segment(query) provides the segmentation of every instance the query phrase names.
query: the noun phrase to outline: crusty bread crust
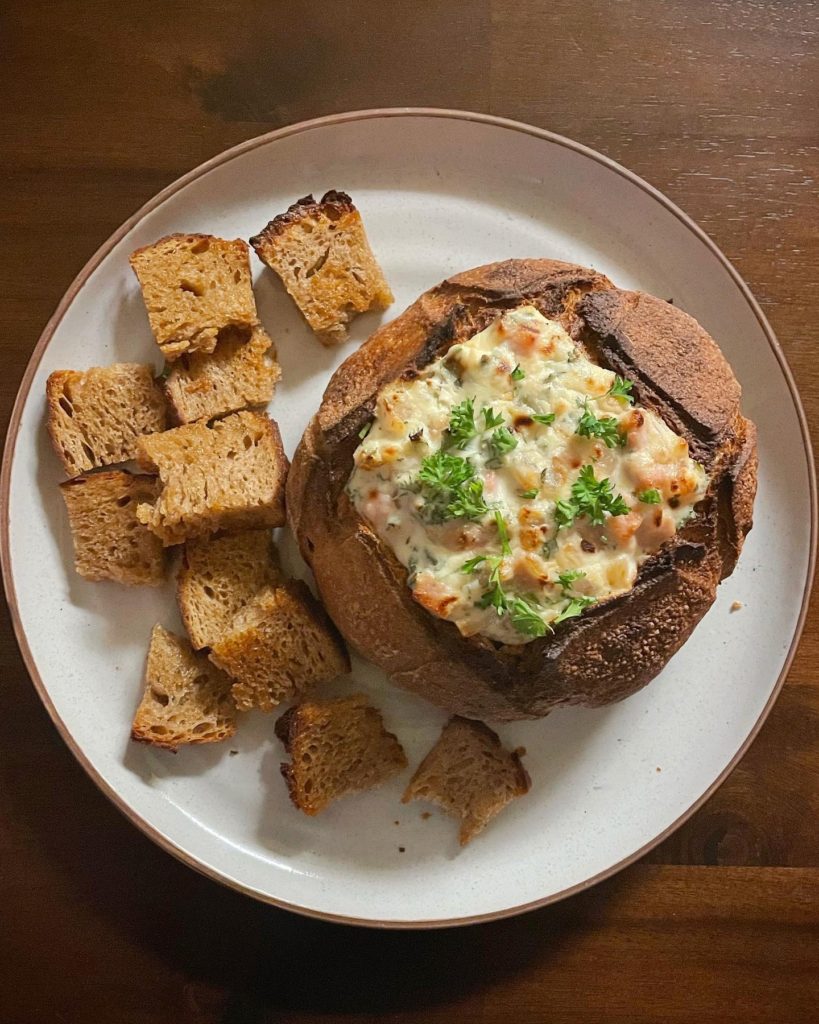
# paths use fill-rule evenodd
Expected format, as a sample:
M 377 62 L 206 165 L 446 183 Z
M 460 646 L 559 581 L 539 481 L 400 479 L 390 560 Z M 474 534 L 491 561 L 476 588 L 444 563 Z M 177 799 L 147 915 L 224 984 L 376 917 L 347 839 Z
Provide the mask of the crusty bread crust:
M 314 573 L 328 611 L 349 643 L 386 671 L 393 682 L 459 715 L 500 720 L 540 717 L 560 705 L 600 706 L 622 699 L 646 685 L 682 645 L 713 602 L 718 582 L 732 571 L 752 519 L 757 460 L 754 426 L 739 411 L 740 388 L 716 344 L 691 316 L 664 301 L 642 293 L 617 290 L 601 273 L 552 260 L 512 260 L 469 270 L 428 291 L 395 320 L 380 329 L 336 371 L 296 453 L 288 481 L 287 505 L 290 524 Z M 512 648 L 481 637 L 463 638 L 452 623 L 432 616 L 412 599 L 404 568 L 357 513 L 344 492 L 361 429 L 371 418 L 377 393 L 389 381 L 414 372 L 490 323 L 502 310 L 530 301 L 547 317 L 558 318 L 594 360 L 632 380 L 637 401 L 655 411 L 686 440 L 711 477 L 711 486 L 696 515 L 665 547 L 643 565 L 631 592 L 589 609 L 560 626 L 555 635 Z
M 303 197 L 274 219 L 250 241 L 260 259 L 280 278 L 310 327 L 324 345 L 333 345 L 347 339 L 349 322 L 357 315 L 373 308 L 386 308 L 393 300 L 393 295 L 371 249 L 359 211 L 345 192 L 329 191 L 317 202 L 312 195 Z
M 308 217 L 316 217 L 324 212 L 336 217 L 353 212 L 355 207 L 350 196 L 343 191 L 331 190 L 323 195 L 320 201 L 316 200 L 312 194 L 302 197 L 288 207 L 285 212 L 276 216 L 256 235 L 249 239 L 250 245 L 257 250 L 269 243 L 276 237 L 286 232 L 288 228 Z

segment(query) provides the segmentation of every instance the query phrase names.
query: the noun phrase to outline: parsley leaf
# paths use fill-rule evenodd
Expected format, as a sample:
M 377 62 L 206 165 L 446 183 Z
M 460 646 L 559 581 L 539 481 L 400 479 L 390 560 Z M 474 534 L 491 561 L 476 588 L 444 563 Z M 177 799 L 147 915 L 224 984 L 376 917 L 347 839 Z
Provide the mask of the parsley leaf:
M 566 570 L 558 575 L 557 580 L 562 589 L 567 590 L 571 589 L 572 583 L 581 578 L 585 577 L 586 573 L 584 571 L 577 569 L 569 569 L 571 570 Z
M 468 560 L 462 565 L 461 570 L 462 573 L 471 574 L 475 573 L 480 565 L 485 562 L 487 556 L 483 555 L 478 555 Z
M 507 615 L 514 628 L 525 635 L 535 637 L 543 636 L 552 627 L 544 621 L 538 613 L 536 603 L 519 595 L 506 593 L 500 579 L 500 569 L 503 559 L 495 556 L 477 556 L 464 564 L 462 571 L 474 572 L 476 567 L 483 562 L 491 568 L 488 578 L 488 586 L 477 603 L 481 609 L 494 608 L 498 616 Z
M 525 378 L 526 374 L 521 368 L 519 364 L 517 364 L 511 373 L 510 376 L 513 381 L 519 381 Z
M 488 430 L 502 425 L 504 423 L 502 414 L 495 414 L 491 407 L 485 407 L 482 411 L 485 425 L 483 429 Z
M 499 537 L 501 542 L 502 555 L 507 556 L 511 555 L 511 548 L 509 542 L 509 537 L 507 525 L 500 510 L 496 508 L 494 515 Z
M 632 382 L 615 374 L 615 379 L 612 385 L 606 394 L 623 400 L 629 404 L 633 403 L 634 399 L 631 393 L 633 386 Z
M 418 476 L 421 483 L 435 489 L 454 489 L 459 487 L 474 476 L 474 468 L 469 460 L 438 451 L 422 460 Z
M 649 489 L 639 493 L 638 496 L 639 501 L 646 504 L 660 504 L 662 501 L 662 497 L 660 493 L 657 489 Z
M 596 480 L 593 466 L 589 464 L 582 467 L 578 476 L 572 486 L 570 501 L 562 500 L 557 502 L 555 515 L 558 526 L 569 526 L 576 518 L 587 516 L 593 525 L 603 525 L 606 512 L 611 516 L 628 515 L 629 508 L 622 496 L 614 494 L 611 483 L 608 478 Z
M 598 418 L 591 412 L 587 403 L 576 430 L 578 435 L 590 438 L 598 438 L 604 441 L 608 449 L 626 445 L 626 439 L 619 429 L 618 421 L 612 417 Z
M 460 517 L 471 519 L 478 519 L 489 511 L 483 496 L 483 482 L 475 477 L 475 471 L 470 460 L 439 451 L 422 460 L 421 466 L 415 486 L 424 499 L 424 515 L 434 523 Z
M 515 596 L 507 600 L 507 611 L 514 628 L 525 635 L 536 637 L 543 636 L 550 627 L 540 616 L 533 605 L 523 597 Z
M 556 502 L 555 517 L 558 528 L 571 525 L 576 517 L 580 514 L 577 505 L 570 501 L 563 499 Z
M 563 610 L 553 619 L 553 624 L 556 625 L 570 618 L 579 616 L 586 607 L 595 603 L 594 599 L 581 596 L 576 596 L 571 598 L 569 602 Z
M 523 491 L 519 491 L 518 494 L 521 498 L 528 499 L 533 499 L 537 497 L 539 493 L 538 488 L 534 488 L 527 490 Z
M 447 518 L 455 518 L 478 519 L 487 513 L 489 509 L 483 496 L 483 481 L 474 479 L 466 483 L 460 491 L 456 492 L 446 508 Z
M 494 607 L 499 617 L 505 613 L 507 605 L 507 601 L 505 593 L 499 580 L 492 582 L 490 577 L 491 584 L 489 589 L 484 593 L 478 603 L 480 608 Z
M 474 400 L 469 398 L 453 408 L 449 425 L 446 432 L 443 447 L 448 448 L 455 447 L 461 450 L 465 448 L 471 439 L 476 436 L 477 430 L 474 419 Z
M 536 422 L 543 425 L 549 425 L 553 423 L 556 417 L 556 413 L 549 413 L 547 414 L 532 414 L 531 418 Z
M 499 461 L 505 455 L 516 448 L 518 443 L 517 440 L 508 428 L 504 427 L 500 427 L 494 431 L 486 443 L 491 453 L 492 459 Z

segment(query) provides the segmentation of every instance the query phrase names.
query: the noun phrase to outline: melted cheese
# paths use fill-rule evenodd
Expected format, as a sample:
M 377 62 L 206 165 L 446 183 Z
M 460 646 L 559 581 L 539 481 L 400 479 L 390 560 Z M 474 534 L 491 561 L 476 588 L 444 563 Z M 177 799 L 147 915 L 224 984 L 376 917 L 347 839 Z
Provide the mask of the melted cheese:
M 630 590 L 643 561 L 669 540 L 706 492 L 708 478 L 701 466 L 690 458 L 687 443 L 652 412 L 610 392 L 616 376 L 585 358 L 559 323 L 546 319 L 530 305 L 508 312 L 466 342 L 454 346 L 413 380 L 393 382 L 378 395 L 372 426 L 355 453 L 348 492 L 356 508 L 409 571 L 408 581 L 416 600 L 434 614 L 452 621 L 464 635 L 481 634 L 506 644 L 521 644 L 552 628 L 556 619 Z M 419 481 L 425 462 L 442 451 L 467 462 L 485 508 L 468 518 L 434 503 L 434 494 Z M 617 514 L 605 513 L 598 525 L 585 513 L 562 525 L 558 502 L 570 502 L 581 472 L 609 482 L 611 495 L 620 500 Z M 451 434 L 452 411 L 471 401 L 475 436 Z M 611 448 L 600 437 L 584 435 L 583 417 L 606 424 Z M 510 432 L 502 451 L 493 443 L 498 426 L 485 427 L 488 420 Z

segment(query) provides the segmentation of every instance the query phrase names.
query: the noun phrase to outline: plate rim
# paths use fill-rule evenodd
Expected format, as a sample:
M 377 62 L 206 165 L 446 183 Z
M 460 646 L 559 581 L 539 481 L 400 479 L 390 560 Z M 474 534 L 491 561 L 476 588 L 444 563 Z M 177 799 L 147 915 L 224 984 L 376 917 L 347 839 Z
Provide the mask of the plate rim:
M 13 629 L 26 670 L 57 731 L 87 775 L 120 812 L 159 847 L 209 879 L 269 905 L 324 921 L 366 927 L 417 930 L 478 924 L 518 915 L 564 900 L 611 877 L 643 857 L 691 818 L 724 782 L 748 750 L 768 716 L 783 687 L 802 635 L 813 585 L 817 554 L 817 485 L 815 465 L 806 416 L 795 381 L 779 341 L 748 285 L 719 247 L 693 219 L 655 187 L 634 172 L 592 148 L 561 135 L 527 123 L 490 114 L 446 108 L 424 107 L 386 107 L 343 112 L 297 122 L 248 139 L 211 157 L 163 188 L 133 213 L 96 250 L 70 284 L 44 328 L 30 356 L 19 385 L 9 421 L 0 470 L 0 504 L 5 510 L 0 519 L 0 561 L 6 598 Z M 519 132 L 578 153 L 621 176 L 660 203 L 708 248 L 728 273 L 756 319 L 783 373 L 797 416 L 806 461 L 811 518 L 808 568 L 800 610 L 783 666 L 758 719 L 726 767 L 698 799 L 659 834 L 631 854 L 580 883 L 538 899 L 499 910 L 464 917 L 423 920 L 384 920 L 336 914 L 292 903 L 260 891 L 200 861 L 139 815 L 95 769 L 57 712 L 33 658 L 21 620 L 11 566 L 9 501 L 13 460 L 22 417 L 39 364 L 62 319 L 93 272 L 125 235 L 151 212 L 196 179 L 250 151 L 286 137 L 337 124 L 397 117 L 429 117 L 477 123 Z

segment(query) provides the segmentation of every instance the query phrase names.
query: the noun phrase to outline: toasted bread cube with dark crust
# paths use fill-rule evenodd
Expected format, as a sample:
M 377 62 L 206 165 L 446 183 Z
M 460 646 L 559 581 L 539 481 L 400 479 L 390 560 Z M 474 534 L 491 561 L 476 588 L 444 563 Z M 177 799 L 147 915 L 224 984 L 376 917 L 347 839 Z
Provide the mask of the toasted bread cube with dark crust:
M 276 217 L 257 235 L 250 239 L 251 244 L 264 263 L 279 276 L 311 328 L 325 346 L 334 345 L 346 339 L 350 322 L 358 314 L 373 308 L 386 308 L 393 300 L 393 295 L 371 250 L 359 211 L 345 192 L 328 191 L 319 203 L 310 195 L 299 200 L 284 213 Z
M 168 545 L 224 530 L 232 531 L 283 525 L 285 520 L 284 489 L 289 463 L 283 449 L 277 425 L 266 416 L 245 410 L 208 425 L 202 421 L 182 426 L 142 439 L 136 455 L 142 468 L 159 473 L 160 489 L 156 503 L 139 505 L 136 516 Z
M 226 240 L 203 233 L 169 235 L 132 253 L 130 263 L 139 281 L 153 334 L 166 359 L 174 360 L 186 351 L 213 352 L 221 333 L 227 328 L 251 328 L 258 320 L 252 286 L 248 246 L 242 239 Z
M 132 725 L 132 739 L 175 751 L 180 745 L 219 742 L 233 735 L 236 730 L 236 707 L 230 695 L 231 681 L 207 660 L 206 656 L 193 651 L 187 641 L 157 625 L 152 632 L 146 667 L 145 690 Z
M 461 821 L 460 845 L 466 845 L 512 800 L 528 792 L 531 783 L 520 759 L 521 751 L 506 751 L 497 734 L 483 723 L 455 716 L 445 726 L 437 742 L 418 767 L 405 791 L 402 801 L 423 800 L 436 804 Z
M 198 649 L 212 646 L 228 633 L 237 614 L 251 603 L 261 589 L 281 583 L 282 577 L 270 530 L 263 529 L 189 541 L 185 544 L 181 566 L 177 579 L 177 598 L 182 618 L 192 645 Z
M 165 395 L 176 422 L 182 424 L 202 419 L 209 420 L 252 406 L 266 405 L 273 397 L 281 372 L 275 357 L 272 341 L 260 324 L 249 330 L 234 328 L 224 329 L 213 353 L 196 352 L 182 355 L 172 364 L 164 384 Z
M 136 519 L 136 507 L 141 502 L 151 500 L 156 496 L 157 483 L 155 477 L 131 474 L 118 470 L 77 477 L 61 484 L 60 488 L 68 513 L 74 547 L 75 569 L 80 576 L 91 581 L 111 580 L 122 584 L 157 586 L 162 583 L 165 573 L 165 552 L 160 540 Z
M 119 363 L 106 367 L 94 367 L 82 372 L 69 370 L 54 371 L 48 378 L 46 388 L 49 432 L 54 449 L 69 477 L 97 468 L 135 459 L 139 436 L 166 430 L 166 410 L 164 397 L 154 378 L 152 366 L 132 363 Z
M 229 632 L 211 646 L 211 660 L 234 679 L 233 696 L 240 710 L 255 708 L 268 713 L 281 702 L 302 694 L 315 685 L 329 681 L 350 670 L 350 662 L 342 640 L 323 608 L 303 582 L 291 580 L 279 586 L 265 588 L 236 617 Z
M 403 748 L 395 736 L 384 728 L 382 717 L 363 695 L 331 700 L 306 700 L 289 710 L 276 721 L 275 731 L 291 758 L 290 763 L 282 763 L 281 770 L 294 805 L 308 815 L 316 815 L 333 801 L 343 796 L 377 787 L 405 769 L 407 761 Z

